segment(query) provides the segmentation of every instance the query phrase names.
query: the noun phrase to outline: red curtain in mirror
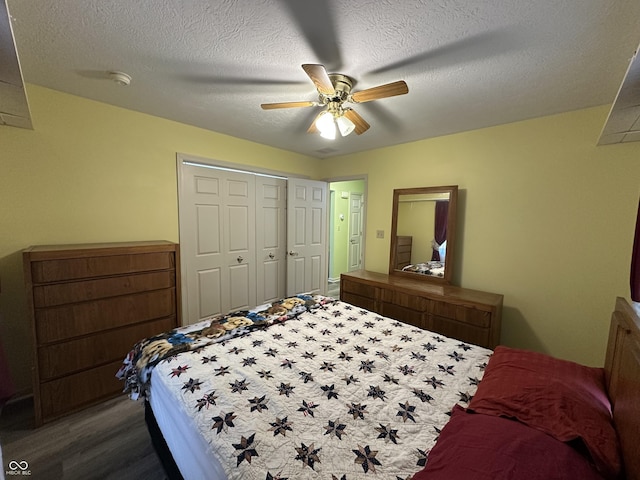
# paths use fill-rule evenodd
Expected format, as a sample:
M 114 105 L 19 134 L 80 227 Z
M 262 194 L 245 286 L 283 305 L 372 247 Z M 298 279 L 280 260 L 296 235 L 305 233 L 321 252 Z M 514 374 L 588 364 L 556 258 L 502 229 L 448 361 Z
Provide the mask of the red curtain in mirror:
M 447 236 L 448 210 L 449 201 L 436 201 L 435 208 L 435 214 L 434 237 L 435 241 L 440 245 L 446 240 Z M 432 261 L 444 261 L 444 259 L 440 259 L 439 253 L 435 248 L 432 255 Z
M 632 256 L 630 279 L 631 299 L 636 302 L 640 302 L 640 201 L 639 203 L 635 233 Z

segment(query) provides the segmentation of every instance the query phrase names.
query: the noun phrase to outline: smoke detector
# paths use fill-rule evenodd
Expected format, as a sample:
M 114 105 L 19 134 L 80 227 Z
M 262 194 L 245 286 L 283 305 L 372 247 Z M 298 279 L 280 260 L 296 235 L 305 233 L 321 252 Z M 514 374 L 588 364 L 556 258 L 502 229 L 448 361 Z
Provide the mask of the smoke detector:
M 123 86 L 127 86 L 130 84 L 131 80 L 131 76 L 123 72 L 113 71 L 108 73 L 110 79 L 112 80 L 119 85 Z

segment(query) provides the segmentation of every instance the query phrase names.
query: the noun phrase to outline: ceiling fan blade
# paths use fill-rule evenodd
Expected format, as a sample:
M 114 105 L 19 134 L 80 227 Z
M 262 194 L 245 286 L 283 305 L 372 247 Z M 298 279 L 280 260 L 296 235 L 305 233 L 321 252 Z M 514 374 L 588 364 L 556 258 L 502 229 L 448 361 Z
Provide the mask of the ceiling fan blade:
M 405 81 L 399 81 L 375 87 L 356 92 L 351 95 L 352 100 L 357 103 L 361 103 L 393 96 L 408 94 L 408 87 Z
M 302 67 L 316 87 L 319 93 L 330 96 L 335 95 L 335 90 L 324 66 L 319 64 L 303 64 Z
M 261 104 L 261 108 L 266 110 L 275 109 L 290 108 L 307 107 L 316 106 L 318 102 L 306 101 L 302 101 L 298 102 L 291 102 L 271 103 Z
M 323 110 L 317 115 L 316 116 L 311 124 L 308 129 L 307 132 L 312 134 L 316 133 L 320 133 L 320 130 L 317 128 L 316 123 L 318 119 L 325 111 Z
M 354 123 L 355 127 L 355 134 L 359 135 L 367 131 L 371 127 L 357 112 L 352 109 L 348 109 L 344 111 L 344 116 L 349 120 Z

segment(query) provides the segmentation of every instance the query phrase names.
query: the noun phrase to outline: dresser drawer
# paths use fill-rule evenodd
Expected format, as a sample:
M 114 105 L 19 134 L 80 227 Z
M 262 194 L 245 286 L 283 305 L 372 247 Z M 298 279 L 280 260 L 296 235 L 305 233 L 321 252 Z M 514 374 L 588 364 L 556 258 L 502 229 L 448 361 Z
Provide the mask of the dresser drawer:
M 43 381 L 82 370 L 95 367 L 104 363 L 118 360 L 122 361 L 135 343 L 144 338 L 172 329 L 175 324 L 175 318 L 171 317 L 146 323 L 131 326 L 76 339 L 62 343 L 54 344 L 39 348 L 39 365 L 40 379 Z
M 398 249 L 403 248 L 408 248 L 410 249 L 412 245 L 412 237 L 410 236 L 398 236 L 397 239 L 397 247 Z
M 158 272 L 113 277 L 77 282 L 61 283 L 38 286 L 34 286 L 33 290 L 34 304 L 36 308 L 67 304 L 112 297 L 125 294 L 175 287 L 175 275 L 173 271 L 162 271 Z
M 491 324 L 491 313 L 486 311 L 475 308 L 437 301 L 432 301 L 431 303 L 429 312 L 435 316 L 456 320 L 472 325 L 483 328 L 488 328 Z
M 396 290 L 385 289 L 381 291 L 381 297 L 384 302 L 391 303 L 405 308 L 423 312 L 427 311 L 430 301 L 426 298 Z
M 428 329 L 446 336 L 458 339 L 464 342 L 490 348 L 495 347 L 491 344 L 490 337 L 490 329 L 478 327 L 470 324 L 435 315 L 431 315 L 427 323 Z
M 374 299 L 369 297 L 363 296 L 358 295 L 343 291 L 340 296 L 341 301 L 372 311 L 376 311 L 376 303 Z
M 40 283 L 97 277 L 176 268 L 175 267 L 175 254 L 171 252 L 157 252 L 153 253 L 98 256 L 92 257 L 44 260 L 32 262 L 31 267 L 32 283 Z
M 407 308 L 391 303 L 381 302 L 381 314 L 387 317 L 399 320 L 403 322 L 417 327 L 422 329 L 426 328 L 425 316 L 422 312 Z
M 35 320 L 37 341 L 39 345 L 91 334 L 110 329 L 170 316 L 176 314 L 176 291 L 172 288 L 110 298 L 76 304 L 36 309 L 35 314 Z
M 397 257 L 397 263 L 400 264 L 410 264 L 411 262 L 411 252 L 398 252 Z
M 346 280 L 341 280 L 341 291 L 347 293 L 355 294 L 361 297 L 368 297 L 375 301 L 376 298 L 376 287 L 368 285 L 363 283 L 359 283 Z
M 120 360 L 109 364 L 41 384 L 39 402 L 41 406 L 42 417 L 49 420 L 99 402 L 105 399 L 121 394 L 124 384 L 115 375 L 122 363 Z

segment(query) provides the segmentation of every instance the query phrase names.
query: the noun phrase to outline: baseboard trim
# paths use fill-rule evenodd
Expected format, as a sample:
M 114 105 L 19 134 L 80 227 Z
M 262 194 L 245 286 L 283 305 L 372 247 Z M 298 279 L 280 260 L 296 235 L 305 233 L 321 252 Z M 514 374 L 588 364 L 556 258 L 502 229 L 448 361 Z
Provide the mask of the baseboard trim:
M 25 389 L 20 392 L 18 392 L 11 397 L 6 401 L 5 406 L 8 405 L 16 403 L 20 403 L 27 400 L 32 399 L 33 399 L 33 393 L 29 389 Z

